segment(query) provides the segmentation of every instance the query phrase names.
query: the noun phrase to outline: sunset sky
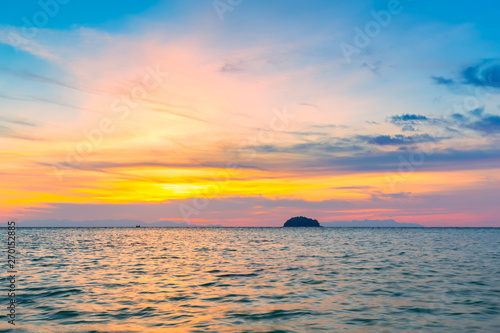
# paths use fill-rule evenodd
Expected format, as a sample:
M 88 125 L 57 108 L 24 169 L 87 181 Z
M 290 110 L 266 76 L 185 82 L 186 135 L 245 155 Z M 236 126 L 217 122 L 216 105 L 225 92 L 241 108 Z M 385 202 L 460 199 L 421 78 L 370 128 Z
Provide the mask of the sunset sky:
M 50 0 L 10 2 L 0 13 L 0 215 L 3 220 L 69 219 L 74 221 L 105 219 L 137 219 L 146 222 L 167 221 L 234 226 L 278 226 L 291 216 L 304 215 L 323 222 L 359 219 L 390 219 L 432 226 L 500 226 L 500 26 L 498 1 L 327 1 L 265 0 L 141 1 Z

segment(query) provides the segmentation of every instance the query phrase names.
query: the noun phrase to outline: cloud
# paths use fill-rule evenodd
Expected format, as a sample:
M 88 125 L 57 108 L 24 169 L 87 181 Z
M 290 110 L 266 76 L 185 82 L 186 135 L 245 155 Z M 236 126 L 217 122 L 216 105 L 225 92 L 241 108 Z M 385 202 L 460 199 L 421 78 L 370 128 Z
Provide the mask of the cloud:
M 475 64 L 467 66 L 461 70 L 459 75 L 455 79 L 442 77 L 443 76 L 431 76 L 432 80 L 438 85 L 453 86 L 460 84 L 465 85 L 470 85 L 478 87 L 496 88 L 500 88 L 500 59 L 484 59 Z
M 285 146 L 273 145 L 262 145 L 254 147 L 258 152 L 265 153 L 284 153 L 307 154 L 311 154 L 320 153 L 324 154 L 351 152 L 361 151 L 364 149 L 362 146 L 353 144 L 347 144 L 342 142 L 337 138 L 329 138 L 330 142 L 326 141 L 322 142 L 314 142 L 300 143 L 292 145 Z
M 120 219 L 92 220 L 81 220 L 59 219 L 46 219 L 42 220 L 25 220 L 18 224 L 22 227 L 67 227 L 92 228 L 113 227 L 111 228 L 124 227 L 133 228 L 138 225 L 142 227 L 208 227 L 206 226 L 215 227 L 221 227 L 221 225 L 203 225 L 189 224 L 185 222 L 175 222 L 166 220 L 154 222 L 145 222 L 141 220 L 131 219 Z
M 320 125 L 313 125 L 310 127 L 314 128 L 323 129 L 334 128 L 338 127 L 337 125 L 333 124 L 322 124 Z
M 411 131 L 410 132 L 418 131 L 417 126 L 427 123 L 436 122 L 436 119 L 432 119 L 428 117 L 423 115 L 411 114 L 405 114 L 401 115 L 395 115 L 387 118 L 388 122 L 400 127 L 403 132 Z
M 205 224 L 221 224 L 225 226 L 281 226 L 289 217 L 301 215 L 317 219 L 321 222 L 344 219 L 383 219 L 392 218 L 404 222 L 417 222 L 429 226 L 478 226 L 486 224 L 500 226 L 497 219 L 498 213 L 498 180 L 490 183 L 485 187 L 479 185 L 475 188 L 450 191 L 440 191 L 427 195 L 421 195 L 410 200 L 395 200 L 391 197 L 403 197 L 411 194 L 404 192 L 384 194 L 376 200 L 347 201 L 337 200 L 312 201 L 284 198 L 275 200 L 262 197 L 229 197 L 210 200 L 209 205 L 192 218 L 190 222 L 185 221 L 179 211 L 179 204 L 192 205 L 193 199 L 167 201 L 155 203 L 111 204 L 91 204 L 51 203 L 42 211 L 36 208 L 27 208 L 26 217 L 19 220 L 21 226 L 25 220 L 73 220 L 76 215 L 80 221 L 89 220 L 139 220 L 148 223 L 155 221 L 166 221 L 170 224 L 176 223 Z M 471 204 L 481 213 L 472 215 L 470 211 Z M 261 213 L 256 220 L 254 213 Z
M 359 136 L 368 143 L 374 145 L 378 145 L 382 146 L 387 145 L 412 145 L 418 143 L 432 142 L 436 142 L 442 140 L 442 138 L 435 138 L 428 134 L 423 134 L 410 136 L 406 136 L 401 134 L 391 136 L 391 135 L 366 136 Z
M 277 170 L 296 173 L 306 178 L 306 174 L 321 175 L 353 174 L 367 172 L 398 172 L 402 164 L 402 158 L 407 160 L 412 156 L 422 156 L 424 163 L 418 165 L 418 171 L 479 170 L 497 168 L 500 156 L 500 150 L 490 144 L 466 149 L 453 149 L 454 145 L 443 146 L 442 141 L 453 139 L 453 137 L 436 137 L 426 134 L 412 136 L 397 135 L 359 136 L 351 139 L 351 144 L 339 144 L 315 142 L 291 145 L 264 145 L 251 148 L 258 152 L 252 164 L 270 172 Z M 493 120 L 488 126 L 495 126 Z
M 485 87 L 500 88 L 500 63 L 499 59 L 485 59 L 477 64 L 469 66 L 464 69 L 461 74 L 464 84 Z
M 402 160 L 407 160 L 413 151 L 403 152 L 401 151 L 377 151 L 368 151 L 349 156 L 334 156 L 311 154 L 300 161 L 294 161 L 295 169 L 307 170 L 315 174 L 322 174 L 369 172 L 386 171 L 398 173 L 403 164 Z M 466 150 L 444 149 L 439 150 L 435 148 L 433 144 L 429 143 L 430 147 L 426 151 L 427 153 L 417 150 L 413 150 L 418 155 L 422 154 L 424 159 L 423 163 L 417 167 L 420 172 L 428 171 L 475 170 L 498 168 L 500 156 L 500 150 L 496 148 L 482 148 Z
M 485 113 L 485 107 L 480 107 L 464 113 L 456 113 L 440 118 L 435 118 L 423 115 L 411 114 L 395 115 L 387 118 L 388 122 L 400 127 L 403 132 L 408 131 L 417 131 L 423 127 L 438 126 L 446 131 L 451 132 L 453 137 L 457 135 L 462 136 L 463 129 L 467 129 L 475 131 L 478 135 L 500 133 L 500 116 L 492 114 Z M 437 138 L 432 139 L 427 133 L 420 136 L 407 136 L 397 135 L 393 136 L 383 135 L 371 138 L 368 143 L 381 145 L 400 144 L 407 144 L 430 141 L 437 141 Z
M 226 61 L 224 65 L 220 68 L 220 72 L 229 72 L 227 73 L 239 72 L 243 71 L 243 60 L 239 59 L 241 60 Z
M 373 196 L 386 198 L 395 199 L 409 198 L 412 193 L 413 192 L 408 192 L 390 193 L 382 193 L 378 191 L 376 193 L 371 196 Z
M 375 187 L 371 186 L 344 186 L 342 187 L 331 187 L 331 189 L 349 190 L 353 189 L 356 190 L 371 189 Z
M 0 27 L 0 43 L 12 46 L 14 49 L 24 51 L 32 54 L 43 59 L 46 59 L 50 61 L 57 61 L 60 59 L 56 54 L 52 52 L 46 47 L 38 43 L 32 38 L 23 38 L 22 28 L 12 27 Z
M 477 108 L 470 111 L 468 113 L 473 116 L 478 117 L 482 117 L 482 116 L 484 113 L 485 108 L 483 107 L 479 107 L 481 108 Z
M 79 107 L 54 100 L 47 99 L 34 96 L 9 96 L 4 94 L 0 94 L 0 98 L 17 101 L 35 102 L 39 102 L 56 105 L 73 109 L 81 110 L 81 108 Z
M 457 83 L 452 79 L 450 79 L 438 76 L 432 76 L 432 78 L 436 84 L 441 85 L 453 85 Z
M 29 71 L 23 70 L 17 70 L 9 68 L 0 67 L 0 72 L 2 73 L 21 78 L 22 79 L 27 80 L 44 83 L 45 84 L 49 84 L 71 89 L 83 92 L 98 94 L 103 94 L 95 89 L 81 87 L 74 84 L 69 83 L 59 79 L 52 78 L 35 73 Z
M 324 132 L 306 131 L 291 131 L 293 132 L 288 132 L 286 133 L 295 135 L 299 136 L 327 136 L 328 134 Z
M 81 164 L 77 167 L 73 165 L 63 164 L 59 166 L 67 168 L 69 167 L 82 170 L 87 170 L 103 172 L 108 169 L 114 169 L 141 168 L 145 167 L 156 168 L 173 168 L 192 169 L 205 168 L 222 169 L 226 168 L 227 162 L 221 161 L 217 163 L 200 162 L 196 163 L 166 163 L 150 161 L 126 162 L 119 163 L 115 162 L 94 161 L 92 162 L 86 162 Z M 238 169 L 260 170 L 258 167 L 254 166 L 238 164 Z M 53 164 L 41 162 L 39 165 L 49 166 L 53 166 Z
M 10 117 L 1 116 L 0 119 L 0 121 L 6 122 L 11 124 L 27 126 L 34 127 L 38 126 L 34 123 L 23 119 L 21 119 Z
M 28 135 L 21 134 L 10 127 L 0 125 L 0 138 L 9 138 L 30 141 L 35 141 L 39 142 L 44 141 L 52 141 L 54 140 L 42 137 L 36 137 Z M 33 127 L 37 125 L 35 125 L 31 123 L 19 120 L 15 120 L 8 121 L 6 122 L 27 126 Z M 4 119 L 0 118 L 0 121 Z
M 20 221 L 22 225 L 23 220 L 72 220 L 76 215 L 80 221 L 103 220 L 118 220 L 124 219 L 129 220 L 130 226 L 135 226 L 135 221 L 130 222 L 130 220 L 139 220 L 148 223 L 152 221 L 165 221 L 179 223 L 200 224 L 221 224 L 227 226 L 245 225 L 250 226 L 281 226 L 292 214 L 297 215 L 306 214 L 311 215 L 314 211 L 318 212 L 351 207 L 351 203 L 343 200 L 310 201 L 306 200 L 286 198 L 271 199 L 259 196 L 241 197 L 212 198 L 206 208 L 191 216 L 189 221 L 185 220 L 180 209 L 181 205 L 193 206 L 193 199 L 173 200 L 154 203 L 110 204 L 84 204 L 62 203 L 49 203 L 45 211 L 37 211 L 29 213 L 29 217 Z M 267 214 L 256 220 L 251 212 L 259 212 L 264 210 Z
M 467 127 L 476 131 L 482 132 L 487 134 L 500 133 L 500 116 L 494 115 L 483 115 L 480 120 L 471 123 L 467 125 Z
M 463 114 L 459 113 L 455 113 L 450 116 L 448 120 L 450 124 L 454 124 L 456 126 L 460 128 L 464 128 L 472 130 L 477 132 L 480 134 L 491 134 L 500 133 L 500 116 L 492 114 L 485 113 L 485 107 L 481 107 L 469 111 Z
M 397 115 L 390 117 L 391 121 L 391 122 L 395 123 L 398 122 L 417 121 L 425 121 L 429 120 L 429 118 L 425 116 L 421 115 L 409 114 L 405 114 L 401 115 Z
M 302 102 L 304 103 L 299 103 L 299 105 L 304 106 L 312 107 L 313 108 L 318 109 L 320 108 L 316 105 L 311 103 Z M 324 125 L 328 127 L 330 125 Z M 332 126 L 335 127 L 335 125 Z

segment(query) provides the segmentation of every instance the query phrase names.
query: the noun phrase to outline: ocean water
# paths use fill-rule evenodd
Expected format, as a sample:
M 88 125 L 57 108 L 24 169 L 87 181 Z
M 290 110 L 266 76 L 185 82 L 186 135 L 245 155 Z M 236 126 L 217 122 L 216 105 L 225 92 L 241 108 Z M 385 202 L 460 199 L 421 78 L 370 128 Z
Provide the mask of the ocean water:
M 187 228 L 111 228 L 107 229 L 73 228 L 63 229 L 21 228 L 17 230 L 18 252 L 17 326 L 13 331 L 3 313 L 0 332 L 437 332 L 500 332 L 500 229 L 306 228 L 236 228 L 209 229 Z M 7 305 L 6 281 L 1 296 L 2 304 Z

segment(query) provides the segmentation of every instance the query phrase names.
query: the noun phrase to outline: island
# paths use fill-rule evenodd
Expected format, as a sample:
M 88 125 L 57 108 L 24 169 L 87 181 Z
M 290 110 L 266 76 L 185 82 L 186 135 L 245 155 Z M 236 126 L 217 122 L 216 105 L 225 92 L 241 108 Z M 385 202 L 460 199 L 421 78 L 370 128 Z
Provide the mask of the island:
M 285 222 L 283 227 L 321 227 L 321 226 L 317 220 L 301 216 L 297 216 L 299 217 L 295 217 L 291 218 Z

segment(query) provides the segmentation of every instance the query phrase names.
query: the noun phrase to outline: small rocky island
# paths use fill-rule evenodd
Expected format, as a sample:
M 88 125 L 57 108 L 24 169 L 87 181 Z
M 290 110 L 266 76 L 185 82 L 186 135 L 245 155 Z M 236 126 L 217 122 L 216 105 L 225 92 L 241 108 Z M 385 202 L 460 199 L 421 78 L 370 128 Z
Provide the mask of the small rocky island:
M 300 216 L 291 218 L 285 222 L 284 227 L 321 227 L 318 221 L 314 219 L 306 218 L 308 217 L 306 217 Z

